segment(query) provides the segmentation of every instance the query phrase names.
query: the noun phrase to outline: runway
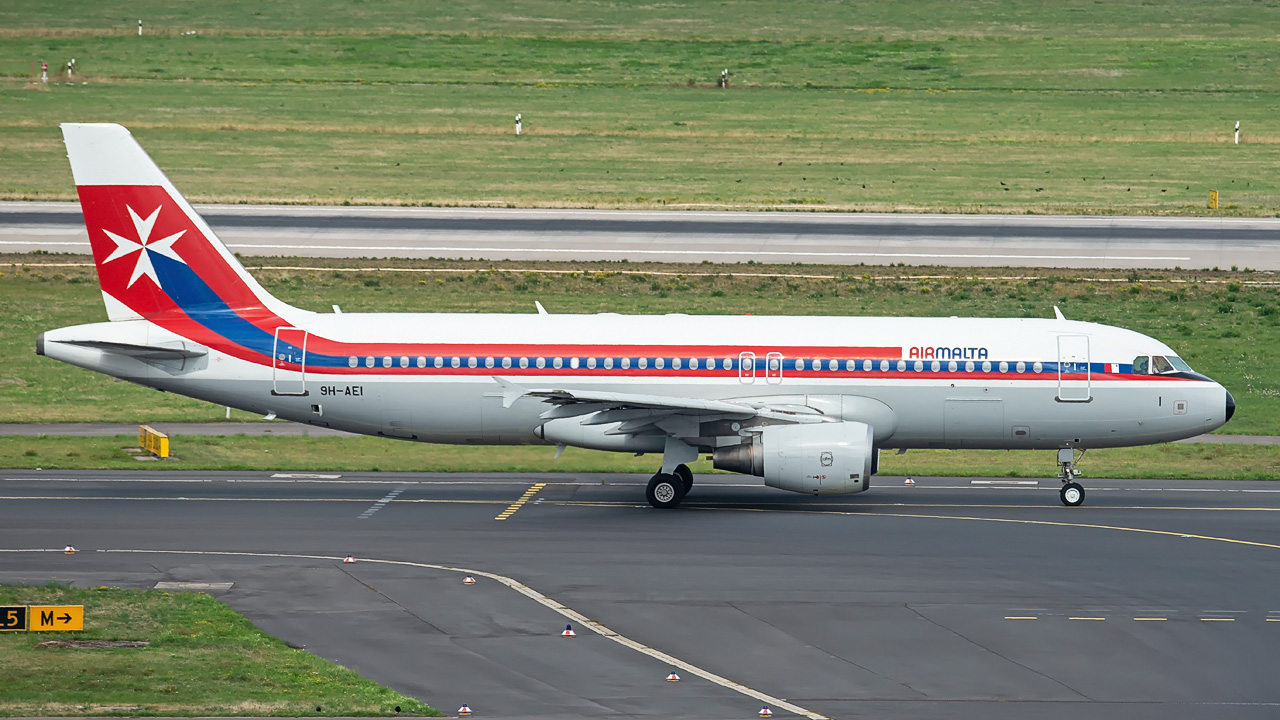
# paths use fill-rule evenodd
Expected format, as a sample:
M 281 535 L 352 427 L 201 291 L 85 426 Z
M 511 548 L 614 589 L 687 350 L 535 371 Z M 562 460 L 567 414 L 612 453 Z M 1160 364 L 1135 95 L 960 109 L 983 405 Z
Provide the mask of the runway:
M 1056 481 L 920 478 L 909 488 L 900 478 L 877 477 L 870 492 L 849 497 L 816 498 L 773 491 L 737 475 L 702 476 L 680 510 L 659 512 L 643 504 L 643 476 L 560 474 L 328 474 L 248 472 L 0 471 L 0 581 L 150 587 L 159 582 L 233 583 L 215 593 L 268 632 L 450 712 L 465 702 L 481 717 L 752 717 L 768 697 L 777 716 L 919 718 L 1263 718 L 1280 711 L 1280 687 L 1272 677 L 1280 659 L 1280 488 L 1258 482 L 1089 480 L 1087 505 L 1068 509 L 1058 503 Z M 558 637 L 569 621 L 579 637 Z M 81 551 L 71 557 L 59 552 L 69 542 Z M 664 681 L 677 666 L 681 682 Z
M 762 212 L 640 211 L 206 205 L 196 208 L 234 252 L 250 256 L 459 258 L 497 260 L 724 262 L 972 266 L 1199 269 L 1236 267 L 1280 271 L 1280 220 L 1259 218 L 1185 218 Z M 87 235 L 77 203 L 0 202 L 0 252 L 50 251 L 88 254 Z

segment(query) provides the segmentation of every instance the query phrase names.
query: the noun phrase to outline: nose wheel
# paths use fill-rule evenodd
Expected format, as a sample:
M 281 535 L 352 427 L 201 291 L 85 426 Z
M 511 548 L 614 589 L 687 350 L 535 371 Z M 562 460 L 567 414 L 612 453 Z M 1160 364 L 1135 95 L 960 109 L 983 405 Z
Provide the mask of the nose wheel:
M 1063 485 L 1060 491 L 1060 497 L 1063 504 L 1072 507 L 1081 505 L 1083 503 L 1085 496 L 1084 488 L 1079 484 L 1074 482 L 1068 482 Z
M 1058 463 L 1060 468 L 1058 476 L 1063 483 L 1060 492 L 1060 497 L 1063 504 L 1070 507 L 1080 506 L 1084 501 L 1086 490 L 1078 483 L 1074 479 L 1080 477 L 1081 473 L 1075 465 L 1083 458 L 1085 451 L 1081 451 L 1077 458 L 1073 449 L 1060 449 L 1058 453 Z

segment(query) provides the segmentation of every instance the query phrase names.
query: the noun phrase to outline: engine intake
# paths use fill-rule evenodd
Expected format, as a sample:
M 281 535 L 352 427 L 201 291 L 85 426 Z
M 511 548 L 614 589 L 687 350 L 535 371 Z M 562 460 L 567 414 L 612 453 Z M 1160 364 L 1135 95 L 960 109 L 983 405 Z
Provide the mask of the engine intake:
M 764 428 L 753 442 L 717 449 L 713 452 L 713 466 L 718 469 L 763 477 L 766 485 L 780 489 L 813 494 L 843 494 L 860 492 L 868 488 L 870 477 L 877 468 L 873 428 L 859 421 L 811 424 L 771 426 Z

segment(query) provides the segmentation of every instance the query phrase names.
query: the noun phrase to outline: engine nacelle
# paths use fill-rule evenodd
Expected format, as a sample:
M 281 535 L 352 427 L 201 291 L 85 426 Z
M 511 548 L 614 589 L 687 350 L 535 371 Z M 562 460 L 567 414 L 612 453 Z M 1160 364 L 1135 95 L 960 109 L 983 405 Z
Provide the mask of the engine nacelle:
M 713 460 L 715 468 L 763 477 L 766 485 L 780 489 L 813 494 L 843 494 L 861 492 L 869 486 L 870 477 L 877 468 L 873 428 L 865 423 L 845 422 L 770 426 L 763 429 L 754 442 L 715 450 Z

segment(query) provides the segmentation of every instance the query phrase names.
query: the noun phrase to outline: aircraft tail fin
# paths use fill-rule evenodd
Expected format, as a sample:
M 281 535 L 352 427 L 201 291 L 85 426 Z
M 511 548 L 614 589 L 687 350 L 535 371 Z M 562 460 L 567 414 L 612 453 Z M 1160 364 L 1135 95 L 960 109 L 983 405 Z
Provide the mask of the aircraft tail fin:
M 111 321 L 151 318 L 168 313 L 193 317 L 233 314 L 245 318 L 286 317 L 300 312 L 270 295 L 245 269 L 125 128 L 117 124 L 65 123 L 61 125 L 108 314 Z

